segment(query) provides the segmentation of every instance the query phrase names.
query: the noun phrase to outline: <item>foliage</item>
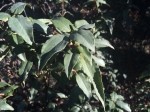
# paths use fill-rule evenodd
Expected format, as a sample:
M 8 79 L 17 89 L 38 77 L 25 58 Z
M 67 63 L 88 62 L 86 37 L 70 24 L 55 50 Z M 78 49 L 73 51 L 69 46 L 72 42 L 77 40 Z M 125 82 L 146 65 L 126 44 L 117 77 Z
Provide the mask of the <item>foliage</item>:
M 46 97 L 45 101 L 40 101 L 46 110 L 53 110 L 57 111 L 61 110 L 65 111 L 76 111 L 85 110 L 89 109 L 89 111 L 98 111 L 97 108 L 92 109 L 90 102 L 92 99 L 101 103 L 101 109 L 105 110 L 105 100 L 104 89 L 102 79 L 100 72 L 99 66 L 105 67 L 105 61 L 101 57 L 101 55 L 97 56 L 98 52 L 101 47 L 109 47 L 113 48 L 109 42 L 101 37 L 98 33 L 100 33 L 96 26 L 93 24 L 89 24 L 86 20 L 76 20 L 75 25 L 69 20 L 64 16 L 64 12 L 54 15 L 50 18 L 40 18 L 36 19 L 27 16 L 26 7 L 32 9 L 29 3 L 17 2 L 12 5 L 6 12 L 0 12 L 1 17 L 0 19 L 2 23 L 1 28 L 1 36 L 3 44 L 1 46 L 2 51 L 1 56 L 1 61 L 6 57 L 8 53 L 15 57 L 17 57 L 20 63 L 18 72 L 19 78 L 19 82 L 22 84 L 12 85 L 12 86 L 6 83 L 1 82 L 1 88 L 5 89 L 4 86 L 10 86 L 6 90 L 1 92 L 5 97 L 1 101 L 1 110 L 13 110 L 15 109 L 6 103 L 6 98 L 12 95 L 14 90 L 18 87 L 18 90 L 25 88 L 29 84 L 29 90 L 30 96 L 25 103 L 23 100 L 17 107 L 17 111 L 24 110 L 27 102 L 30 104 L 36 99 L 37 95 L 43 94 L 42 90 L 46 92 Z M 50 80 L 51 74 L 55 78 L 56 82 L 62 88 L 67 85 L 72 87 L 66 91 L 54 90 L 56 91 L 50 91 L 50 84 L 48 80 Z M 54 95 L 57 101 L 57 97 L 61 100 L 60 104 L 52 102 L 50 98 Z M 99 7 L 99 3 L 105 4 L 105 1 L 96 1 L 97 7 Z M 59 1 L 60 4 L 64 5 L 66 3 L 63 1 Z M 38 41 L 39 38 L 43 38 L 42 41 Z M 63 6 L 62 12 L 66 8 Z M 33 77 L 35 82 L 31 82 Z M 36 83 L 41 85 L 38 87 Z M 82 22 L 84 21 L 84 25 Z
M 131 64 L 132 60 L 128 56 L 130 52 L 123 54 L 125 57 L 129 58 L 129 62 L 123 62 L 120 60 L 122 52 L 125 52 L 124 49 L 132 49 L 132 47 L 138 51 L 139 46 L 139 36 L 140 38 L 139 32 L 144 32 L 143 34 L 147 36 L 148 27 L 146 27 L 149 17 L 148 12 L 148 8 L 143 10 L 144 11 L 142 16 L 143 20 L 139 16 L 139 9 L 133 5 L 135 1 L 131 0 L 126 1 L 122 0 L 114 1 L 116 0 L 84 0 L 80 1 L 74 0 L 38 0 L 34 1 L 26 0 L 11 0 L 7 1 L 3 0 L 0 4 L 0 65 L 1 70 L 0 75 L 1 80 L 0 85 L 0 110 L 8 110 L 20 112 L 27 111 L 55 111 L 57 112 L 62 111 L 77 112 L 81 111 L 86 112 L 98 112 L 104 111 L 108 112 L 113 111 L 113 112 L 134 111 L 133 104 L 126 104 L 133 95 L 128 96 L 129 93 L 134 93 L 134 89 L 138 93 L 142 94 L 141 92 L 149 83 L 149 67 L 143 73 L 142 68 L 133 70 L 142 72 L 141 80 L 146 79 L 146 83 L 140 88 L 136 89 L 131 87 L 124 89 L 129 78 L 133 76 L 135 79 L 135 76 L 128 74 L 125 70 L 133 66 L 138 66 L 138 64 Z M 124 69 L 116 68 L 116 63 L 120 62 L 119 66 L 123 67 L 124 63 L 127 63 Z M 146 53 L 150 52 L 143 46 L 146 41 L 140 41 L 142 46 Z M 141 59 L 136 54 L 134 60 Z M 144 107 L 144 104 L 141 105 L 136 108 Z M 136 39 L 131 37 L 137 34 Z M 148 97 L 147 92 L 146 92 L 144 98 Z M 110 43 L 110 41 L 114 43 L 113 47 Z M 146 106 L 144 110 L 148 109 L 150 107 Z M 123 87 L 118 84 L 123 83 Z M 140 102 L 143 98 L 139 98 Z M 119 46 L 117 41 L 120 41 Z M 123 79 L 118 79 L 123 76 Z M 143 60 L 142 64 L 139 62 L 143 67 Z M 122 87 L 124 90 L 120 91 Z M 133 52 L 131 51 L 131 56 Z M 122 91 L 124 96 L 122 96 Z

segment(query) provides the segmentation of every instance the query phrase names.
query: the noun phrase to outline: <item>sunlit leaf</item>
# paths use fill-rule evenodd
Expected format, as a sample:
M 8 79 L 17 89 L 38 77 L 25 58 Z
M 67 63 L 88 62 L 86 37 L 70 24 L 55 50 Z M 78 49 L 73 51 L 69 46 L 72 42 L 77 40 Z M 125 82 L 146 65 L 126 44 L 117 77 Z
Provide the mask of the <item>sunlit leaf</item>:
M 86 75 L 91 79 L 93 79 L 94 73 L 94 69 L 90 62 L 85 58 L 84 59 L 84 55 L 83 57 L 81 53 L 80 60 L 79 62 L 82 67 L 83 68 L 81 68 Z
M 65 36 L 63 35 L 56 35 L 50 38 L 50 39 L 46 41 L 42 47 L 41 53 L 41 57 L 39 63 L 39 69 L 41 70 L 43 68 L 53 55 L 63 50 L 66 46 L 68 42 Z
M 95 44 L 96 48 L 109 47 L 113 49 L 115 48 L 110 44 L 110 42 L 109 41 L 103 38 L 100 38 L 95 40 Z
M 26 18 L 22 16 L 18 16 L 17 18 L 13 17 L 10 18 L 8 22 L 9 26 L 10 27 L 12 31 L 14 31 L 25 40 L 25 42 L 31 45 L 32 45 L 33 39 L 33 30 L 32 23 Z
M 78 42 L 86 47 L 94 52 L 95 52 L 94 38 L 93 34 L 88 30 L 84 30 L 80 29 L 80 30 L 75 32 L 70 35 L 70 39 L 74 40 Z
M 105 64 L 104 60 L 93 55 L 92 56 L 92 57 L 96 64 L 102 67 L 105 67 Z
M 34 20 L 32 21 L 33 23 L 33 28 L 37 30 L 37 31 L 44 32 L 46 35 L 47 33 L 48 25 L 47 25 L 44 23 L 38 20 Z
M 76 76 L 76 81 L 78 85 L 87 97 L 90 98 L 91 96 L 91 85 L 87 78 L 81 73 L 77 73 Z
M 18 56 L 21 60 L 25 62 L 26 61 L 27 61 L 25 53 L 22 53 L 18 54 Z
M 22 2 L 18 2 L 14 4 L 13 4 L 10 9 L 11 13 L 18 14 L 20 14 L 24 11 L 25 7 L 27 4 Z
M 95 27 L 95 24 L 86 24 L 88 25 L 84 25 L 79 28 L 80 29 L 90 30 L 91 29 Z
M 96 68 L 96 71 L 94 75 L 94 80 L 92 80 L 92 83 L 96 94 L 99 100 L 102 104 L 102 105 L 104 108 L 105 110 L 105 101 L 104 88 L 102 80 L 102 75 L 101 77 L 100 72 L 98 68 Z
M 8 21 L 9 18 L 11 17 L 8 13 L 0 12 L 0 20 L 5 22 Z
M 74 25 L 67 19 L 63 17 L 58 17 L 53 19 L 52 18 L 52 22 L 57 29 L 63 32 L 70 32 L 71 30 L 71 28 L 70 27 Z
M 49 19 L 44 19 L 46 18 L 42 19 L 38 19 L 38 21 L 40 21 L 45 24 L 49 24 L 48 25 L 52 24 L 52 21 Z
M 26 80 L 31 69 L 33 65 L 33 62 L 27 61 L 22 61 L 21 65 L 19 69 L 19 75 L 21 75 L 20 79 L 21 77 L 21 81 L 25 81 Z
M 70 77 L 70 74 L 73 68 L 76 64 L 77 63 L 79 58 L 79 54 L 75 53 L 72 53 L 71 51 L 67 53 L 64 58 L 64 64 L 65 70 L 67 77 Z
M 78 28 L 84 25 L 88 25 L 89 23 L 85 20 L 78 20 L 74 22 L 76 23 L 75 24 L 76 28 Z
M 8 110 L 13 111 L 15 109 L 13 107 L 6 103 L 6 100 L 2 99 L 4 100 L 0 99 L 0 110 Z
M 123 102 L 123 101 L 118 100 L 116 103 L 116 105 L 125 110 L 128 112 L 131 112 L 131 110 L 128 104 Z
M 118 100 L 124 100 L 124 97 L 120 95 L 119 95 L 115 92 L 114 92 L 110 94 L 111 98 L 112 101 L 116 102 Z
M 18 35 L 13 35 L 12 33 L 12 37 L 14 41 L 16 44 L 20 44 L 24 43 L 24 41 L 22 37 Z
M 13 93 L 16 88 L 18 88 L 18 86 L 12 85 L 8 87 L 4 90 L 0 92 L 4 93 L 2 94 L 5 94 L 6 98 L 7 97 L 13 96 Z
M 0 88 L 4 87 L 10 85 L 5 82 L 0 82 Z
M 84 58 L 88 60 L 92 66 L 92 59 L 91 54 L 87 48 L 83 46 L 78 46 L 78 49 L 82 55 L 83 57 L 84 55 Z
M 110 109 L 114 109 L 116 107 L 115 103 L 111 100 L 109 100 L 108 103 L 109 103 L 109 107 Z
M 0 60 L 1 62 L 8 53 L 10 49 L 8 46 L 6 49 L 5 47 L 5 50 L 1 53 L 0 54 Z
M 65 94 L 61 93 L 57 93 L 57 96 L 61 98 L 68 98 Z

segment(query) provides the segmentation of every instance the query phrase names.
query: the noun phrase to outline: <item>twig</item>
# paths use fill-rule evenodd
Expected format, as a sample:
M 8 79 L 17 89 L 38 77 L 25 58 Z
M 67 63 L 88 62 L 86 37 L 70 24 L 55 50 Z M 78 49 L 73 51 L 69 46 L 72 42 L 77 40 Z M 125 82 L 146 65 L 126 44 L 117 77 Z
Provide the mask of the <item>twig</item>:
M 4 8 L 13 4 L 12 1 L 11 3 L 3 5 L 0 9 L 0 11 Z

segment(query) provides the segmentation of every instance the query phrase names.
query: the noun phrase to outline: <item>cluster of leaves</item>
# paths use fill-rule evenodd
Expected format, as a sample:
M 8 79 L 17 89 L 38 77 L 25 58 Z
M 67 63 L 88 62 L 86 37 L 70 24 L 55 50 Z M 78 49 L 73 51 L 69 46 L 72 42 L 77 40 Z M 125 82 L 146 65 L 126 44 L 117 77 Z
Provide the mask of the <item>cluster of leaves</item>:
M 84 111 L 104 111 L 106 106 L 105 103 L 105 99 L 104 88 L 102 80 L 102 76 L 100 71 L 100 67 L 105 67 L 105 59 L 101 51 L 101 48 L 106 47 L 114 48 L 106 39 L 102 38 L 100 34 L 103 32 L 108 33 L 101 30 L 100 26 L 103 21 L 109 24 L 109 21 L 105 21 L 104 19 L 98 21 L 94 24 L 90 24 L 96 21 L 89 23 L 85 19 L 79 20 L 75 20 L 74 25 L 71 21 L 64 17 L 65 13 L 69 13 L 65 9 L 65 4 L 71 1 L 63 1 L 61 0 L 53 3 L 57 3 L 62 6 L 61 11 L 52 16 L 52 18 L 41 18 L 35 19 L 27 16 L 26 11 L 26 7 L 33 9 L 33 8 L 30 4 L 21 2 L 14 3 L 6 12 L 0 12 L 1 30 L 1 38 L 0 36 L 1 48 L 0 61 L 10 54 L 17 57 L 20 62 L 18 73 L 20 85 L 19 83 L 18 86 L 10 85 L 5 82 L 0 82 L 0 92 L 4 95 L 0 101 L 1 105 L 0 110 L 14 110 L 11 106 L 6 103 L 6 99 L 13 94 L 13 91 L 18 87 L 20 89 L 27 86 L 30 96 L 31 97 L 27 96 L 28 101 L 24 102 L 24 100 L 17 108 L 18 111 L 22 111 L 25 107 L 26 103 L 33 104 L 33 101 L 37 100 L 36 97 L 41 96 L 45 96 L 42 98 L 46 101 L 39 101 L 45 110 L 58 111 L 71 111 L 75 112 Z M 63 88 L 67 86 L 70 90 L 53 90 L 50 86 L 54 85 L 48 81 L 52 75 L 56 81 L 58 88 Z M 124 103 L 122 99 L 118 101 L 117 100 L 112 98 L 113 103 L 115 100 L 115 104 L 124 110 L 131 111 L 127 104 Z M 95 3 L 98 12 L 100 4 L 106 4 L 105 0 L 89 0 L 86 4 Z M 110 111 L 112 109 L 120 111 L 117 107 L 113 106 L 114 107 L 110 106 Z M 107 28 L 112 32 L 112 27 L 111 25 Z M 52 97 L 55 97 L 55 101 L 51 100 Z M 9 93 L 2 90 L 5 89 L 9 91 Z M 42 95 L 44 93 L 40 91 L 44 91 L 46 95 Z M 97 106 L 93 106 L 96 101 Z M 111 101 L 108 103 L 111 105 Z M 113 97 L 113 94 L 110 96 Z

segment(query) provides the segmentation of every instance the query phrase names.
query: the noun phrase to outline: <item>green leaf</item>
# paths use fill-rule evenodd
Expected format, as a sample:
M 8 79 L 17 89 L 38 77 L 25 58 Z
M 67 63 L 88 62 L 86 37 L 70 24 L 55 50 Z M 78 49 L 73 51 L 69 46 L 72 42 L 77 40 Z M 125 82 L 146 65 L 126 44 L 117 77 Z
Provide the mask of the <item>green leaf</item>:
M 92 56 L 92 57 L 95 62 L 98 66 L 105 67 L 105 64 L 104 60 L 93 55 Z
M 8 13 L 0 12 L 0 20 L 6 22 L 7 22 L 10 17 L 11 17 Z
M 79 62 L 82 67 L 83 68 L 81 68 L 86 75 L 91 79 L 93 79 L 94 73 L 95 72 L 93 67 L 89 61 L 85 58 L 84 57 L 81 53 L 80 60 Z
M 67 77 L 70 77 L 70 74 L 73 68 L 77 63 L 79 59 L 79 54 L 74 53 L 70 52 L 69 52 L 65 55 L 64 60 L 64 64 L 65 70 Z
M 96 48 L 109 47 L 113 49 L 115 48 L 110 44 L 110 42 L 109 41 L 103 38 L 100 38 L 95 40 L 95 44 Z
M 89 30 L 95 27 L 95 24 L 86 24 L 88 25 L 84 25 L 79 28 L 80 29 Z
M 24 10 L 26 5 L 28 4 L 25 3 L 20 2 L 13 4 L 10 9 L 11 13 L 17 14 L 21 14 Z
M 128 104 L 123 102 L 124 101 L 118 101 L 117 100 L 116 105 L 125 110 L 128 112 L 131 112 L 131 110 Z
M 68 98 L 65 94 L 61 93 L 57 93 L 57 96 L 61 98 Z
M 62 35 L 58 34 L 59 35 L 55 35 L 53 36 L 44 43 L 42 47 L 41 52 L 42 55 L 49 52 L 50 51 L 61 42 L 62 42 L 65 36 L 66 35 Z
M 100 5 L 101 4 L 107 4 L 105 0 L 96 0 L 96 4 L 98 8 Z M 95 0 L 88 0 L 88 2 L 95 2 Z
M 33 23 L 33 28 L 37 30 L 37 31 L 44 32 L 46 35 L 47 33 L 48 25 L 47 25 L 44 23 L 38 20 L 34 20 L 32 21 Z
M 112 100 L 107 101 L 110 103 L 108 103 L 109 105 L 110 110 L 111 109 L 115 109 L 116 105 L 115 104 Z
M 37 20 L 45 24 L 51 25 L 52 23 L 53 22 L 49 19 L 39 19 Z
M 20 44 L 24 43 L 24 40 L 22 39 L 23 38 L 18 35 L 16 35 L 12 34 L 12 37 L 14 41 L 17 45 Z
M 105 102 L 104 88 L 102 80 L 102 75 L 101 77 L 100 72 L 98 68 L 96 68 L 96 71 L 94 75 L 94 80 L 92 80 L 92 83 L 96 94 L 99 100 L 102 104 L 102 105 L 104 108 L 105 110 L 105 104 L 104 100 Z
M 95 0 L 101 4 L 107 4 L 105 0 Z
M 56 35 L 50 38 L 50 39 L 46 41 L 42 47 L 41 54 L 41 58 L 39 62 L 39 69 L 41 70 L 43 68 L 53 55 L 63 50 L 66 46 L 68 42 L 65 36 L 63 35 Z
M 70 32 L 71 30 L 70 26 L 73 26 L 73 24 L 67 19 L 63 17 L 59 17 L 52 19 L 52 22 L 57 29 L 63 32 Z
M 4 100 L 0 99 L 0 110 L 8 110 L 13 111 L 15 109 L 13 107 L 6 103 L 6 100 L 2 99 Z
M 9 97 L 14 95 L 13 94 L 13 93 L 16 88 L 18 88 L 18 86 L 13 85 L 8 87 L 4 90 L 2 91 L 1 92 L 5 94 L 5 96 Z
M 33 30 L 32 23 L 26 18 L 22 16 L 18 16 L 17 18 L 13 17 L 10 18 L 8 22 L 9 26 L 10 27 L 12 31 L 14 31 L 25 40 L 25 42 L 31 45 L 32 45 L 33 37 Z
M 77 73 L 76 76 L 76 81 L 78 85 L 80 88 L 88 98 L 90 98 L 92 94 L 91 93 L 91 85 L 87 78 L 87 77 L 84 76 L 83 73 Z
M 25 53 L 21 53 L 17 55 L 21 60 L 25 62 L 26 61 L 27 61 Z
M 83 46 L 78 46 L 78 49 L 81 54 L 82 52 L 82 56 L 84 56 L 84 58 L 88 60 L 92 66 L 92 59 L 91 54 L 87 48 Z
M 8 84 L 5 82 L 0 82 L 0 88 L 2 88 L 9 85 L 10 84 Z
M 78 28 L 84 25 L 88 25 L 89 23 L 85 20 L 79 20 L 75 21 L 75 27 Z
M 63 2 L 68 3 L 68 0 L 55 0 L 55 2 L 56 4 L 61 3 Z
M 115 102 L 118 100 L 124 100 L 123 96 L 119 95 L 115 92 L 114 92 L 110 94 L 111 98 L 112 101 Z
M 1 53 L 0 54 L 0 60 L 1 62 L 8 53 L 10 49 L 8 46 L 6 49 L 5 47 L 5 50 Z
M 70 39 L 74 40 L 78 42 L 86 47 L 94 52 L 95 52 L 94 38 L 93 34 L 88 30 L 84 30 L 80 29 L 80 30 L 75 32 L 70 35 Z
M 80 105 L 76 105 L 72 107 L 69 112 L 80 112 L 81 108 Z
M 25 81 L 26 80 L 31 69 L 33 65 L 33 62 L 27 61 L 22 61 L 21 66 L 19 69 L 19 75 L 21 75 L 20 79 L 21 77 L 21 81 Z

